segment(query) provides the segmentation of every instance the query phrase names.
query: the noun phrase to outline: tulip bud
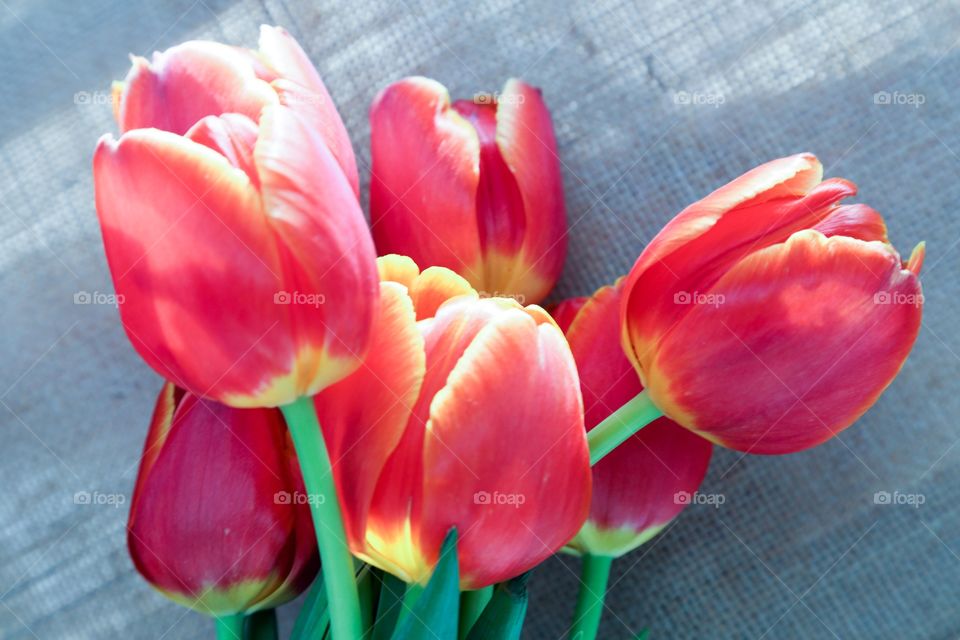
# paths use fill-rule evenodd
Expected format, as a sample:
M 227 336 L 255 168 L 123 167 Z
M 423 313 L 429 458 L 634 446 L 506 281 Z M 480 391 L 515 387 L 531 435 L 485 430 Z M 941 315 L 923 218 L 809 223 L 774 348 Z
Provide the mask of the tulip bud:
M 189 394 L 166 382 L 158 398 L 140 466 L 128 523 L 128 547 L 135 566 L 148 582 L 166 596 L 184 606 L 217 617 L 271 608 L 294 598 L 308 587 L 320 567 L 307 498 L 291 442 L 278 409 L 236 409 Z
M 638 259 L 625 282 L 621 310 L 623 346 L 657 407 L 673 420 L 716 443 L 745 452 L 769 454 L 789 453 L 815 446 L 848 427 L 871 406 L 896 375 L 910 351 L 920 327 L 923 300 L 918 277 L 924 254 L 922 243 L 905 264 L 888 241 L 882 216 L 866 205 L 838 205 L 839 200 L 857 193 L 854 184 L 837 178 L 821 182 L 822 168 L 815 156 L 802 154 L 763 164 L 684 210 L 655 237 Z
M 317 73 L 295 41 L 281 29 L 263 27 L 260 51 L 254 52 L 210 42 L 189 42 L 155 55 L 152 62 L 136 57 L 119 98 L 118 114 L 123 134 L 118 141 L 108 135 L 100 140 L 94 158 L 96 201 L 107 257 L 117 293 L 122 296 L 121 319 L 135 349 L 159 374 L 192 392 L 237 407 L 279 406 L 313 393 L 354 370 L 367 343 L 377 290 L 373 245 L 357 199 L 355 162 L 343 125 Z
M 566 251 L 566 218 L 559 159 L 550 115 L 538 89 L 512 78 L 498 95 L 478 94 L 472 99 L 452 103 L 444 86 L 425 77 L 411 77 L 391 84 L 375 98 L 370 112 L 372 168 L 370 202 L 373 233 L 379 252 L 410 255 L 418 264 L 444 266 L 458 273 L 485 296 L 515 297 L 522 303 L 537 303 L 545 297 L 560 275 Z
M 474 589 L 510 578 L 532 568 L 566 543 L 583 524 L 590 500 L 590 471 L 576 368 L 563 334 L 544 310 L 501 298 L 480 299 L 466 281 L 447 269 L 434 266 L 421 272 L 409 258 L 389 256 L 378 259 L 382 279 L 380 305 L 367 358 L 355 373 L 318 394 L 314 400 L 330 454 L 344 512 L 347 537 L 354 555 L 409 582 L 425 584 L 434 569 L 443 539 L 452 526 L 457 528 L 461 588 Z
M 702 482 L 708 467 L 713 447 L 709 442 L 663 417 L 646 426 L 592 466 L 593 488 L 590 514 L 583 528 L 567 547 L 579 553 L 618 557 L 644 543 L 665 527 L 691 501 L 685 498 L 694 494 Z M 603 287 L 591 297 L 566 300 L 553 309 L 553 315 L 564 330 L 576 362 L 583 394 L 586 430 L 590 430 L 644 389 L 619 343 L 619 312 L 622 289 L 619 281 L 614 287 Z

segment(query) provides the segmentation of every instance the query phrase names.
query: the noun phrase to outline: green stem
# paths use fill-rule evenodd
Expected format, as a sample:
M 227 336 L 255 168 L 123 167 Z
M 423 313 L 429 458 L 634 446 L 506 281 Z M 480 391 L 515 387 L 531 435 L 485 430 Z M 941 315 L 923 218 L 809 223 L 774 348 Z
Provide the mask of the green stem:
M 589 431 L 587 436 L 590 452 L 590 462 L 592 466 L 623 442 L 636 433 L 642 428 L 663 415 L 661 411 L 654 404 L 645 390 L 637 395 Z
M 569 635 L 570 640 L 594 640 L 597 635 L 604 606 L 604 601 L 613 558 L 609 556 L 598 556 L 586 554 L 582 556 L 581 583 L 575 610 L 574 619 Z
M 466 591 L 461 594 L 460 613 L 458 636 L 461 640 L 467 637 L 471 629 L 493 596 L 493 586 L 492 585 L 476 590 Z
M 277 640 L 278 636 L 278 623 L 275 609 L 271 608 L 254 612 L 246 617 L 245 634 L 244 638 L 248 640 Z
M 336 640 L 354 640 L 362 636 L 361 614 L 352 558 L 347 543 L 329 457 L 315 411 L 313 400 L 305 397 L 281 408 L 289 429 L 297 454 L 313 518 L 321 559 L 322 574 L 328 597 L 332 636 Z
M 215 619 L 217 640 L 243 640 L 244 618 L 244 614 L 238 614 L 222 616 Z

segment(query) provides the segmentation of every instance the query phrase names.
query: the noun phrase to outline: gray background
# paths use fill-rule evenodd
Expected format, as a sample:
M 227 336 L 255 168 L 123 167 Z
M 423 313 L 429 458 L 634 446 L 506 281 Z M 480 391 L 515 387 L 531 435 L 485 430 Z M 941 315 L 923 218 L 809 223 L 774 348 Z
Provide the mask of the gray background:
M 617 563 L 601 637 L 627 638 L 649 624 L 656 638 L 960 638 L 960 541 L 957 353 L 960 127 L 960 7 L 954 2 L 826 1 L 514 3 L 329 2 L 185 0 L 163 2 L 0 0 L 0 539 L 0 638 L 211 638 L 210 622 L 155 595 L 134 571 L 123 546 L 126 508 L 73 504 L 75 491 L 129 494 L 159 379 L 134 355 L 112 307 L 73 304 L 75 292 L 112 292 L 93 208 L 90 159 L 100 133 L 115 130 L 106 96 L 112 79 L 124 77 L 128 51 L 145 54 L 197 36 L 255 47 L 259 23 L 283 24 L 298 38 L 321 71 L 353 138 L 365 185 L 369 160 L 367 106 L 379 87 L 406 74 L 425 74 L 446 83 L 455 97 L 498 88 L 510 74 L 542 86 L 557 128 L 572 233 L 569 260 L 558 294 L 585 294 L 626 271 L 647 240 L 680 208 L 761 161 L 804 150 L 819 154 L 829 175 L 847 177 L 861 185 L 860 199 L 887 215 L 892 240 L 904 254 L 921 238 L 929 241 L 925 275 L 926 315 L 917 345 L 897 381 L 858 425 L 814 451 L 777 459 L 717 451 L 704 490 L 727 498 L 722 507 L 691 506 L 663 535 Z M 526 638 L 559 638 L 570 616 L 578 561 L 554 558 L 535 574 Z M 874 505 L 874 491 L 923 495 L 922 506 Z M 878 91 L 896 92 L 924 104 L 874 104 Z M 678 104 L 678 91 L 713 104 Z M 286 625 L 297 607 L 285 608 Z

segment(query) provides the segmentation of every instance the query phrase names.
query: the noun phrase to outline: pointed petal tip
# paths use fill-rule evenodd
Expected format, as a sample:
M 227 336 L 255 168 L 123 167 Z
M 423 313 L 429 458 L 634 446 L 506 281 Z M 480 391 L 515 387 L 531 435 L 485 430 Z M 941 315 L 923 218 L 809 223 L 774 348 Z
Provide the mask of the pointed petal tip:
M 921 241 L 914 248 L 906 265 L 906 269 L 912 272 L 915 276 L 919 276 L 925 259 L 926 243 L 925 241 Z
M 94 152 L 93 157 L 94 175 L 95 179 L 100 163 L 105 161 L 108 156 L 112 156 L 116 154 L 120 144 L 120 140 L 114 137 L 113 133 L 104 133 L 98 140 Z
M 857 194 L 858 190 L 858 186 L 853 182 L 847 179 L 838 177 L 828 179 L 822 182 L 821 185 L 835 185 L 846 194 L 842 197 L 849 197 Z

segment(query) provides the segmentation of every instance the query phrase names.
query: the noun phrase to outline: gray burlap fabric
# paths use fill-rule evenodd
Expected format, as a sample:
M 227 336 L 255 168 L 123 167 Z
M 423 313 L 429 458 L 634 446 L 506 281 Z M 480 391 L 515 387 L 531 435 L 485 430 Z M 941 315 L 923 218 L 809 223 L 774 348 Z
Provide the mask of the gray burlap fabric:
M 0 425 L 0 638 L 207 638 L 211 623 L 155 595 L 134 571 L 123 546 L 127 505 L 75 504 L 76 492 L 129 496 L 158 380 L 129 347 L 112 306 L 74 304 L 74 294 L 112 291 L 93 210 L 90 157 L 99 134 L 113 129 L 106 91 L 127 69 L 127 52 L 145 53 L 197 36 L 254 46 L 260 22 L 283 24 L 298 37 L 323 74 L 353 137 L 365 184 L 369 157 L 367 107 L 376 90 L 408 73 L 429 75 L 447 84 L 455 96 L 497 89 L 510 74 L 542 86 L 556 122 L 572 229 L 569 262 L 557 295 L 585 294 L 626 271 L 647 240 L 681 207 L 759 162 L 805 149 L 820 154 L 828 173 L 857 181 L 861 199 L 886 214 L 892 239 L 903 252 L 927 238 L 926 316 L 917 346 L 896 382 L 857 426 L 815 451 L 784 458 L 746 457 L 718 450 L 703 491 L 725 496 L 722 507 L 692 506 L 658 539 L 616 563 L 602 638 L 627 638 L 649 624 L 656 638 L 956 638 L 960 633 L 960 468 L 957 334 L 960 176 L 959 7 L 953 2 L 854 1 L 848 2 L 722 2 L 461 3 L 442 7 L 405 0 L 362 3 L 190 0 L 155 3 L 0 0 L 0 226 Z M 576 581 L 576 559 L 550 560 L 532 580 L 533 600 L 525 638 L 559 638 L 568 623 Z M 877 491 L 923 496 L 922 506 L 874 504 Z M 285 629 L 297 608 L 283 610 Z

